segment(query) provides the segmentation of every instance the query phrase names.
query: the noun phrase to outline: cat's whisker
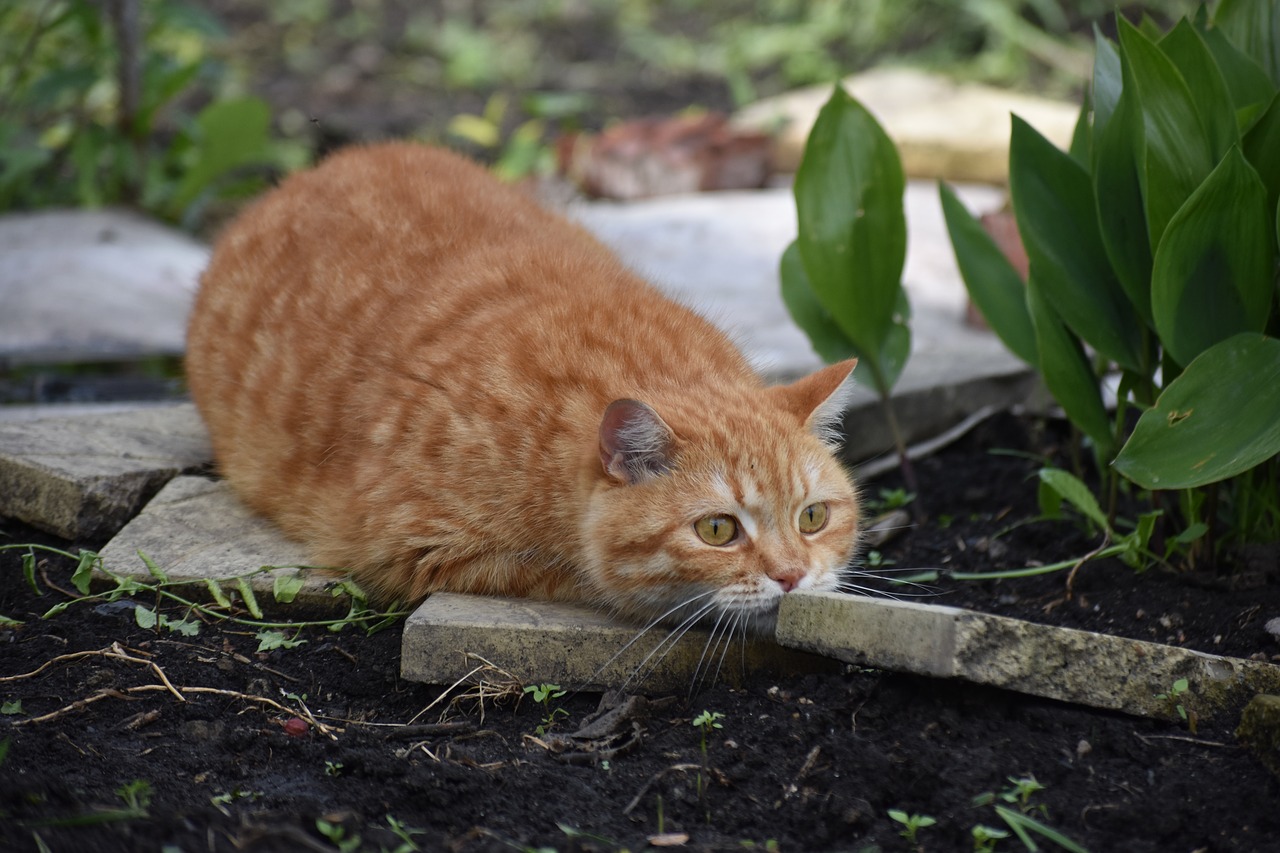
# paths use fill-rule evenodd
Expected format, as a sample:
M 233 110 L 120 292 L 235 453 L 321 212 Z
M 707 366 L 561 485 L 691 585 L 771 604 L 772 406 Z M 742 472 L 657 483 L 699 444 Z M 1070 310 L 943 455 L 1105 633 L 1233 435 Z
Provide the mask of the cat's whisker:
M 848 581 L 844 581 L 836 587 L 838 592 L 853 594 L 863 594 L 872 597 L 887 598 L 893 600 L 900 600 L 910 598 L 925 598 L 937 596 L 939 593 L 921 584 L 909 584 L 923 590 L 918 592 L 902 591 L 890 591 L 875 587 L 861 585 Z
M 688 607 L 699 600 L 715 594 L 717 590 L 711 589 L 682 601 L 653 619 L 597 669 L 590 680 L 594 682 L 599 675 L 610 667 L 615 661 L 640 640 L 650 631 L 669 617 L 680 610 Z
M 700 683 L 700 678 L 704 677 L 703 668 L 707 661 L 707 656 L 712 647 L 713 640 L 718 644 L 717 635 L 729 611 L 722 609 L 716 619 L 715 623 L 710 631 L 691 680 L 691 687 L 690 698 Z
M 711 681 L 712 687 L 718 681 L 724 663 L 732 647 L 734 634 L 741 627 L 743 664 L 743 671 L 747 670 L 745 656 L 748 637 L 746 626 L 745 615 L 742 611 L 735 611 L 734 618 L 729 627 L 726 637 L 726 643 Z
M 685 635 L 702 617 L 716 606 L 714 601 L 704 604 L 676 625 L 645 657 L 637 666 L 634 672 L 629 676 L 620 689 L 625 689 L 634 679 L 642 682 Z M 706 594 L 695 597 L 686 602 L 686 606 Z M 650 662 L 656 654 L 657 658 L 650 667 Z

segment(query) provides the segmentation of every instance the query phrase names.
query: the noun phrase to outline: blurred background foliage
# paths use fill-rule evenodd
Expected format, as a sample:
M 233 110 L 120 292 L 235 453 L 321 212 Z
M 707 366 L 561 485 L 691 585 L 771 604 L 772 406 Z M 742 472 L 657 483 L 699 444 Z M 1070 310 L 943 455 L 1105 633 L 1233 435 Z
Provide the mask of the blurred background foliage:
M 253 192 L 272 176 L 346 142 L 399 136 L 446 142 L 493 161 L 505 158 L 527 170 L 547 166 L 547 142 L 564 129 L 599 129 L 613 120 L 694 109 L 729 110 L 758 98 L 883 64 L 908 64 L 971 79 L 1056 95 L 1077 96 L 1089 71 L 1093 24 L 1113 33 L 1112 4 L 1102 0 L 460 0 L 205 0 L 25 0 L 0 6 L 0 210 L 60 204 L 133 204 L 191 226 L 211 204 Z M 1159 0 L 1123 8 L 1131 19 L 1147 14 L 1165 24 L 1194 9 L 1192 0 Z M 136 5 L 136 59 L 121 19 Z M 132 95 L 126 70 L 137 71 Z

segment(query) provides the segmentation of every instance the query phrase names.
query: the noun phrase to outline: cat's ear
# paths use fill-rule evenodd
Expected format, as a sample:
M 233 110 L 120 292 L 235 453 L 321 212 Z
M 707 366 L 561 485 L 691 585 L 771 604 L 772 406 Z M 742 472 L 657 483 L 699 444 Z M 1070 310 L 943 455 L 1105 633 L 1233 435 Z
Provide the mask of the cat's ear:
M 607 407 L 602 418 L 599 434 L 599 454 L 604 470 L 611 478 L 626 484 L 635 484 L 663 474 L 672 468 L 673 433 L 657 412 L 645 403 L 631 399 L 621 399 L 613 402 Z
M 850 404 L 854 389 L 853 371 L 858 359 L 850 359 L 829 365 L 789 385 L 771 389 L 782 397 L 786 406 L 803 419 L 806 427 L 828 445 L 834 447 L 840 443 L 839 429 L 844 412 Z

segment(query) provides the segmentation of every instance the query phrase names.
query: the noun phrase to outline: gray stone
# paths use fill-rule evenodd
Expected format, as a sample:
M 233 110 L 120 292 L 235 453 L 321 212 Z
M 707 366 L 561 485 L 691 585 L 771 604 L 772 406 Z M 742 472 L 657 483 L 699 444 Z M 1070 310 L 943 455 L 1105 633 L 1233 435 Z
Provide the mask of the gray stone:
M 1280 695 L 1259 694 L 1250 701 L 1243 711 L 1240 723 L 1235 733 L 1237 737 L 1254 756 L 1278 778 L 1280 778 Z
M 1059 628 L 954 608 L 830 593 L 796 592 L 783 597 L 776 635 L 782 645 L 830 656 L 859 665 L 939 677 L 957 678 L 1028 694 L 1144 716 L 1178 719 L 1177 704 L 1204 721 L 1258 692 L 1280 692 L 1280 665 L 1212 655 L 1160 644 L 1071 629 Z M 1174 698 L 1167 695 L 1175 682 L 1186 677 L 1189 689 Z
M 740 639 L 729 648 L 713 645 L 707 632 L 691 630 L 673 644 L 666 643 L 670 629 L 658 628 L 645 633 L 587 608 L 561 603 L 438 593 L 428 598 L 406 622 L 402 646 L 401 673 L 405 679 L 433 684 L 452 684 L 486 662 L 510 673 L 524 684 L 555 683 L 566 689 L 643 688 L 647 690 L 689 690 L 712 681 L 739 683 L 745 671 L 757 675 L 821 671 L 835 666 L 831 661 L 783 648 L 765 638 L 753 638 L 744 648 Z
M 211 456 L 205 431 L 192 405 L 180 404 L 121 413 L 0 423 L 0 516 L 14 517 L 68 539 L 95 538 L 117 532 L 165 483 L 183 471 L 206 463 Z
M 138 552 L 152 560 L 171 581 L 224 582 L 271 566 L 249 580 L 256 593 L 270 595 L 277 573 L 302 574 L 305 580 L 296 600 L 316 604 L 331 604 L 334 599 L 328 587 L 344 575 L 307 566 L 306 555 L 301 546 L 286 538 L 272 523 L 250 512 L 225 483 L 185 475 L 170 481 L 100 552 L 105 568 L 117 575 L 147 579 L 151 576 Z
M 960 82 L 917 69 L 888 67 L 869 70 L 843 80 L 846 90 L 874 115 L 898 148 L 906 174 L 912 177 L 995 183 L 1007 182 L 1011 114 L 1016 114 L 1064 150 L 1069 144 L 1080 105 L 973 83 Z M 775 132 L 774 164 L 783 171 L 794 171 L 799 164 L 810 129 L 833 88 L 824 84 L 785 93 L 747 106 L 734 117 L 733 124 L 743 128 Z M 1081 54 L 1081 76 L 1089 74 L 1089 57 Z
M 118 358 L 157 354 L 177 355 L 183 352 L 186 318 L 198 276 L 208 259 L 209 249 L 182 233 L 134 214 L 116 210 L 74 210 L 0 216 L 0 328 L 0 363 L 45 362 Z

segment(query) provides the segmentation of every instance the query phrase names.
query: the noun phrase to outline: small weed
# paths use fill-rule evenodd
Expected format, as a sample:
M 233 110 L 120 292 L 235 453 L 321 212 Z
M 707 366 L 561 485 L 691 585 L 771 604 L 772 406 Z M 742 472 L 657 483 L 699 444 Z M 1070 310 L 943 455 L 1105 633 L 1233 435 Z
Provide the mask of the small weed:
M 700 749 L 702 760 L 702 768 L 697 777 L 697 790 L 700 803 L 705 801 L 709 777 L 708 737 L 713 730 L 720 730 L 724 727 L 720 722 L 724 717 L 723 713 L 704 710 L 692 720 L 692 725 L 700 730 Z M 710 810 L 708 805 L 707 812 L 707 822 L 710 823 Z
M 391 832 L 401 840 L 401 844 L 386 853 L 414 853 L 422 848 L 413 840 L 412 836 L 425 834 L 426 830 L 412 827 L 388 814 L 385 819 Z
M 254 801 L 260 799 L 264 794 L 259 791 L 244 790 L 237 787 L 229 791 L 210 797 L 210 804 L 229 818 L 231 812 L 225 807 L 236 801 L 243 799 Z
M 361 847 L 362 839 L 359 833 L 348 836 L 346 828 L 340 823 L 332 822 L 317 818 L 315 822 L 316 827 L 320 834 L 332 843 L 340 853 L 353 853 Z
M 977 823 L 971 830 L 974 853 L 994 853 L 997 842 L 1010 836 L 1010 832 L 997 828 Z
M 7 715 L 19 715 L 24 713 L 22 702 L 19 698 L 18 700 L 8 700 L 0 703 L 0 714 Z
M 932 816 L 912 814 L 896 809 L 890 809 L 887 814 L 891 819 L 903 825 L 903 829 L 898 834 L 912 845 L 918 844 L 918 832 L 922 829 L 935 825 L 937 821 Z
M 878 568 L 895 564 L 896 560 L 885 558 L 881 552 L 872 548 L 866 553 L 865 564 L 868 568 Z
M 915 501 L 917 495 L 902 488 L 880 488 L 878 498 L 871 498 L 866 500 L 866 506 L 874 514 L 880 514 L 905 507 Z
M 337 777 L 341 775 L 344 768 L 343 762 L 338 762 L 327 760 L 325 762 L 325 775 L 332 777 Z
M 546 683 L 537 685 L 531 685 L 524 687 L 523 692 L 531 696 L 543 709 L 543 719 L 535 731 L 538 736 L 544 736 L 553 726 L 559 717 L 568 716 L 568 710 L 558 706 L 552 707 L 552 701 L 563 697 L 567 694 L 559 685 Z
M 1194 734 L 1197 728 L 1198 721 L 1197 716 L 1193 710 L 1189 710 L 1186 703 L 1190 699 L 1189 688 L 1189 682 L 1187 678 L 1180 678 L 1173 683 L 1167 692 L 1156 694 L 1154 698 L 1164 702 L 1169 706 L 1171 714 L 1175 714 L 1188 725 L 1189 730 Z
M 1007 777 L 1011 785 L 998 793 L 986 792 L 974 798 L 973 805 L 979 807 L 990 805 L 1009 829 L 1023 844 L 1025 848 L 1033 853 L 1040 848 L 1031 837 L 1033 833 L 1053 842 L 1070 853 L 1089 853 L 1086 849 L 1055 829 L 1032 816 L 1032 812 L 1038 812 L 1042 818 L 1048 819 L 1047 806 L 1032 802 L 1033 795 L 1045 789 L 1032 775 L 1022 777 Z M 975 850 L 992 850 L 996 839 L 990 838 L 988 847 L 979 847 L 978 826 L 973 831 Z M 1001 806 L 1000 802 L 1010 804 Z

